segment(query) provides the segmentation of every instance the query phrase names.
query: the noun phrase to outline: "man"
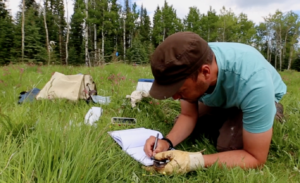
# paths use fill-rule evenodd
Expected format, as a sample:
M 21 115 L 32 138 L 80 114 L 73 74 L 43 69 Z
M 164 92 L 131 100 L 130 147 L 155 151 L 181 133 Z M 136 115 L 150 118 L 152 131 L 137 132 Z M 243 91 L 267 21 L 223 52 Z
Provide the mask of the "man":
M 237 43 L 208 43 L 195 33 L 189 32 L 179 32 L 170 36 L 157 47 L 151 58 L 151 67 L 155 80 L 149 94 L 156 99 L 166 99 L 170 97 L 180 99 L 181 113 L 169 134 L 164 138 L 158 140 L 157 147 L 153 152 L 153 146 L 155 142 L 155 137 L 150 137 L 146 142 L 144 150 L 149 157 L 154 156 L 156 160 L 170 159 L 169 163 L 161 167 L 154 167 L 161 173 L 184 173 L 204 167 L 208 167 L 216 163 L 230 167 L 238 166 L 244 168 L 254 168 L 261 167 L 266 162 L 272 135 L 272 127 L 277 107 L 281 110 L 276 114 L 282 117 L 282 107 L 278 103 L 286 92 L 286 86 L 277 72 L 254 47 Z M 191 134 L 199 131 L 215 133 L 209 129 L 204 129 L 208 126 L 217 129 L 217 149 L 219 153 L 204 155 L 200 152 L 193 153 L 175 150 L 167 151 L 181 142 Z

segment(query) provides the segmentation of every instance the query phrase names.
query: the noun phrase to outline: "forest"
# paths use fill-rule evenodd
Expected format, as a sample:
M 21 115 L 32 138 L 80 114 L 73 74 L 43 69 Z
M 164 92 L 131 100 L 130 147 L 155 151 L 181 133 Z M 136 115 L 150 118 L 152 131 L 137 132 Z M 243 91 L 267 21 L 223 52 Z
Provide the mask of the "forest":
M 165 0 L 164 5 L 156 8 L 153 17 L 149 16 L 146 7 L 140 7 L 128 0 L 124 0 L 123 6 L 116 0 L 64 0 L 44 0 L 38 2 L 34 0 L 22 0 L 19 6 L 20 10 L 14 19 L 5 5 L 4 0 L 0 0 L 0 65 L 6 65 L 12 63 L 23 63 L 45 65 L 78 65 L 95 66 L 118 61 L 130 64 L 147 64 L 151 55 L 156 47 L 168 36 L 179 31 L 193 31 L 209 42 L 236 42 L 248 44 L 259 50 L 272 65 L 279 71 L 292 69 L 300 71 L 300 51 L 299 47 L 300 27 L 300 20 L 299 15 L 292 11 L 284 12 L 277 10 L 264 17 L 264 22 L 257 24 L 247 18 L 245 13 L 235 14 L 229 6 L 216 11 L 212 6 L 207 12 L 202 12 L 199 7 L 190 7 L 189 12 L 183 19 L 179 18 L 171 3 Z M 74 2 L 74 10 L 72 15 L 68 12 L 66 6 Z

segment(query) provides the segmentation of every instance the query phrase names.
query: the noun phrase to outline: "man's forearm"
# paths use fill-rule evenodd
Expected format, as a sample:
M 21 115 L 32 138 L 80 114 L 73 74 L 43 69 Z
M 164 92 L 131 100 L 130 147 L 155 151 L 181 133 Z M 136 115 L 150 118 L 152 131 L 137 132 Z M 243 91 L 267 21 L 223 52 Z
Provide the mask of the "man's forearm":
M 172 129 L 166 137 L 170 139 L 175 147 L 177 145 L 189 136 L 192 132 L 196 124 L 197 120 L 192 118 L 188 116 L 182 115 L 181 114 L 177 120 L 177 121 Z
M 234 167 L 238 166 L 245 169 L 250 168 L 257 168 L 264 164 L 266 162 L 262 162 L 257 159 L 245 150 L 233 150 L 231 151 L 224 152 L 213 154 L 206 155 L 202 156 L 204 157 L 205 166 L 208 167 L 212 165 L 217 161 L 220 166 L 224 165 L 227 167 Z

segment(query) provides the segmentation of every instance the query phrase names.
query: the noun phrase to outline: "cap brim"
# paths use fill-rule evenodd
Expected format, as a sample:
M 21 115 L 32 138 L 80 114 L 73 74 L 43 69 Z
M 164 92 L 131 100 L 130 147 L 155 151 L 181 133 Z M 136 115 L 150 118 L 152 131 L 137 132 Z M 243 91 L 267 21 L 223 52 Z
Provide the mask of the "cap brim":
M 162 85 L 158 84 L 154 79 L 154 81 L 150 90 L 150 96 L 152 97 L 160 100 L 169 98 L 173 96 L 178 91 L 185 81 L 185 80 L 180 81 L 176 83 L 169 85 Z

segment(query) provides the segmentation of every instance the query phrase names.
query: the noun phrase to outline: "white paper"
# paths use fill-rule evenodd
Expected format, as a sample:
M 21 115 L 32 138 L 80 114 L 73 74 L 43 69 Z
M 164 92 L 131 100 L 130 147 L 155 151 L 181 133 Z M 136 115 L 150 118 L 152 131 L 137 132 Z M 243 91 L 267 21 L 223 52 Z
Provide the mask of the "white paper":
M 99 120 L 100 116 L 102 115 L 102 111 L 103 111 L 101 107 L 92 107 L 87 113 L 85 116 L 85 124 L 93 125 L 95 122 Z
M 153 83 L 151 82 L 138 82 L 136 89 L 137 91 L 141 91 L 148 92 L 148 94 L 151 88 Z
M 153 165 L 153 160 L 152 160 L 145 154 L 144 150 L 144 146 L 147 139 L 151 136 L 155 136 L 156 137 L 158 133 L 159 135 L 159 139 L 163 137 L 161 133 L 157 131 L 149 129 L 141 128 L 137 128 L 135 129 L 131 129 L 123 130 L 108 132 L 113 139 L 121 146 L 124 151 L 136 160 L 143 164 L 143 165 L 148 166 Z

